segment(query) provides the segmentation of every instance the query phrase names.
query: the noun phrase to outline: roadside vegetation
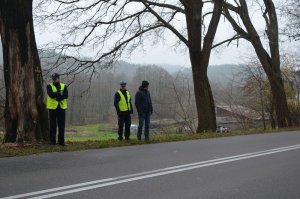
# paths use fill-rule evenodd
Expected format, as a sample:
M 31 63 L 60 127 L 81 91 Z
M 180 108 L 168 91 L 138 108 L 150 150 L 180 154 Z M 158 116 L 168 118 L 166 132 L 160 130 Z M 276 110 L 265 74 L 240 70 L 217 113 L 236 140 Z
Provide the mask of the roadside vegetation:
M 265 130 L 261 129 L 252 129 L 237 131 L 233 131 L 226 133 L 206 132 L 198 134 L 188 133 L 190 132 L 176 133 L 176 127 L 172 126 L 167 127 L 161 130 L 156 130 L 151 132 L 151 140 L 148 144 L 144 141 L 140 142 L 136 140 L 136 133 L 132 132 L 130 141 L 117 141 L 117 134 L 116 130 L 109 129 L 109 125 L 104 123 L 101 124 L 94 124 L 78 126 L 69 126 L 66 130 L 66 141 L 68 145 L 67 147 L 55 146 L 48 145 L 44 143 L 30 144 L 19 145 L 13 144 L 3 144 L 3 132 L 0 133 L 0 157 L 20 156 L 37 154 L 41 153 L 62 152 L 78 151 L 82 150 L 97 149 L 115 147 L 131 146 L 138 145 L 160 143 L 179 141 L 204 139 L 225 137 L 246 135 L 268 133 L 274 133 L 278 132 L 299 130 L 299 128 L 280 129 L 280 130 L 269 129 Z

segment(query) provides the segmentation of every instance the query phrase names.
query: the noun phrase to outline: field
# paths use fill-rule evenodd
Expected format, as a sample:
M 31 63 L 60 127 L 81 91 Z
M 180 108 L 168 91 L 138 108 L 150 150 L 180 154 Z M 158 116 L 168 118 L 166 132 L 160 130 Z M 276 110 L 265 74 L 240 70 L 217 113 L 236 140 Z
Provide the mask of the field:
M 100 123 L 102 124 L 94 124 L 78 126 L 70 126 L 66 128 L 66 136 L 65 134 L 66 141 L 74 142 L 83 141 L 101 141 L 115 139 L 117 138 L 117 130 L 112 129 L 110 124 L 104 123 Z

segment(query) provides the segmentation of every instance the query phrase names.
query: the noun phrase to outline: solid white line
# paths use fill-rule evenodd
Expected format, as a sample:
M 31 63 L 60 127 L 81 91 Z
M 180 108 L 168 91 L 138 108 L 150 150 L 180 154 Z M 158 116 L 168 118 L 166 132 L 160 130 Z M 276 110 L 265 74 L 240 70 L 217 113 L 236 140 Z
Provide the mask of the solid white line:
M 109 178 L 105 179 L 97 180 L 95 181 L 82 183 L 71 185 L 60 187 L 44 190 L 38 191 L 22 194 L 1 198 L 0 199 L 13 199 L 22 198 L 30 196 L 42 194 L 52 192 L 64 190 L 68 189 L 75 188 L 88 185 L 99 183 L 105 182 L 113 180 L 113 178 Z
M 268 150 L 251 153 L 244 154 L 222 158 L 211 160 L 199 162 L 188 164 L 165 168 L 156 170 L 139 173 L 117 177 L 104 179 L 82 183 L 66 186 L 44 190 L 22 194 L 6 197 L 0 199 L 13 199 L 20 198 L 48 193 L 58 191 L 70 189 L 71 190 L 44 195 L 36 197 L 34 198 L 46 198 L 78 192 L 98 188 L 128 182 L 164 175 L 194 169 L 213 165 L 245 159 L 266 155 L 277 153 L 290 150 L 294 150 L 300 148 L 300 145 L 294 145 L 292 146 L 284 147 Z M 92 186 L 91 186 L 87 186 L 92 184 L 97 184 Z M 81 189 L 76 187 L 82 187 Z M 71 189 L 73 188 L 77 188 L 78 189 Z

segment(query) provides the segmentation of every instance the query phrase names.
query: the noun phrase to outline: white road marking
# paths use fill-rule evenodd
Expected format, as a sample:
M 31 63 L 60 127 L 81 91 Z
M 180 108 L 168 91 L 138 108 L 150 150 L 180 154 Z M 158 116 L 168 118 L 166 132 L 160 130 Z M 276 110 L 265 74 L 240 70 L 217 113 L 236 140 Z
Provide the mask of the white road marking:
M 104 179 L 93 181 L 76 184 L 44 190 L 22 194 L 0 198 L 1 199 L 14 199 L 28 197 L 33 196 L 34 199 L 38 199 L 49 198 L 69 194 L 99 188 L 129 182 L 160 176 L 175 173 L 181 172 L 194 169 L 210 166 L 231 162 L 246 159 L 263 156 L 293 150 L 300 149 L 300 145 L 295 145 L 291 146 L 278 148 L 262 151 L 251 153 L 244 154 L 222 158 L 198 162 L 171 167 L 150 171 L 144 172 L 128 175 L 117 177 Z

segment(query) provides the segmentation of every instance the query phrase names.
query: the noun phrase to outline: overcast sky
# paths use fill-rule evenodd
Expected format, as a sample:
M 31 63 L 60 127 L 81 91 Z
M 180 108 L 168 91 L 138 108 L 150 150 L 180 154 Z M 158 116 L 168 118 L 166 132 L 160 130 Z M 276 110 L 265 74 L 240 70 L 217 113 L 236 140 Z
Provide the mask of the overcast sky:
M 130 57 L 123 56 L 121 60 L 127 61 L 131 63 L 146 64 L 168 64 L 186 66 L 186 67 L 190 66 L 190 62 L 188 52 L 186 49 L 185 51 L 179 50 L 175 51 L 173 45 L 175 43 L 168 38 L 175 38 L 171 36 L 165 36 L 164 44 L 160 44 L 153 46 L 145 44 L 144 51 L 139 49 L 134 52 Z M 254 51 L 252 46 L 247 42 L 243 40 L 239 40 L 239 48 L 237 48 L 237 42 L 233 42 L 233 44 L 228 47 L 225 45 L 213 50 L 211 56 L 210 61 L 210 65 L 231 64 L 237 64 L 244 63 L 249 57 L 254 55 Z M 219 24 L 217 34 L 215 40 L 215 44 L 229 38 L 230 38 L 235 34 L 230 24 L 222 17 Z M 262 17 L 261 10 L 254 6 L 249 3 L 249 7 L 254 11 L 249 15 L 252 17 L 254 25 L 259 31 L 261 35 L 264 35 L 264 29 L 265 23 Z M 42 31 L 36 26 L 36 36 L 38 47 L 50 41 L 55 41 L 56 35 L 53 31 Z M 285 44 L 280 44 L 283 49 L 288 49 L 298 51 L 289 47 L 295 45 L 288 43 Z M 88 56 L 92 51 L 86 50 Z M 182 20 L 185 21 L 184 17 Z M 278 2 L 279 0 L 274 1 Z
M 149 45 L 146 49 L 146 52 L 135 52 L 130 58 L 124 57 L 123 59 L 133 63 L 140 63 L 167 64 L 187 66 L 190 66 L 189 56 L 187 51 L 183 52 L 176 52 L 171 46 L 165 45 L 160 44 L 160 45 L 154 47 Z M 238 49 L 236 46 L 229 46 L 231 47 L 226 47 L 218 49 L 213 51 L 210 61 L 210 65 L 231 64 L 237 64 L 244 61 L 242 58 L 245 51 L 245 46 Z
M 170 41 L 166 38 L 165 44 L 159 44 L 155 46 L 145 44 L 144 51 L 139 50 L 135 51 L 130 57 L 122 57 L 123 60 L 133 63 L 144 64 L 166 64 L 179 65 L 187 67 L 190 66 L 189 56 L 187 51 L 176 51 L 172 46 L 175 42 Z M 236 64 L 243 63 L 246 58 L 253 53 L 253 49 L 251 45 L 247 42 L 243 42 L 239 41 L 239 48 L 236 47 L 236 42 L 232 45 L 228 47 L 224 46 L 213 50 L 210 61 L 210 65 L 229 64 Z M 58 40 L 58 35 L 54 32 L 44 27 L 35 27 L 37 44 L 38 46 L 42 46 L 48 42 Z M 220 23 L 216 37 L 215 42 L 219 42 L 230 37 L 234 32 L 229 24 L 224 22 L 226 20 L 221 19 Z M 298 52 L 299 48 L 295 45 L 295 41 L 291 43 L 281 44 L 282 49 L 286 50 L 288 49 L 292 52 Z M 263 30 L 264 23 L 262 19 L 259 19 L 262 13 L 257 13 L 252 15 L 253 18 L 255 18 L 255 26 Z
M 132 63 L 143 64 L 164 64 L 179 65 L 189 67 L 190 65 L 189 55 L 187 49 L 183 50 L 186 47 L 182 46 L 180 50 L 173 49 L 174 42 L 165 38 L 164 44 L 158 44 L 154 46 L 146 43 L 144 47 L 144 51 L 136 50 L 130 57 L 126 56 L 122 56 L 122 60 Z M 225 45 L 213 50 L 210 61 L 210 65 L 231 64 L 238 64 L 243 62 L 243 58 L 245 54 L 249 53 L 249 45 L 247 45 L 247 42 L 241 42 L 238 49 L 235 44 L 228 47 Z M 50 41 L 55 41 L 59 36 L 53 32 L 43 31 L 36 27 L 36 38 L 38 46 L 43 45 Z M 216 42 L 219 42 L 230 37 L 233 33 L 231 26 L 230 26 L 222 21 L 218 29 L 218 33 L 216 37 Z

